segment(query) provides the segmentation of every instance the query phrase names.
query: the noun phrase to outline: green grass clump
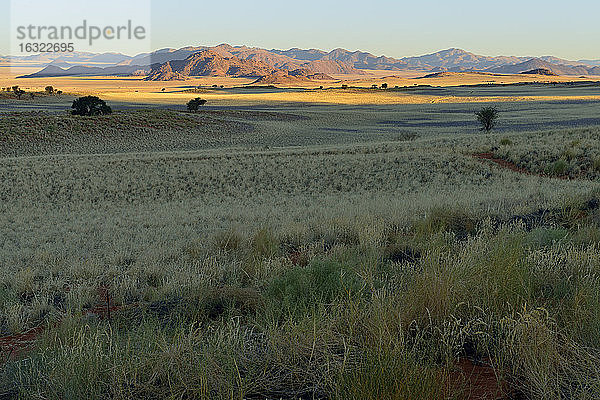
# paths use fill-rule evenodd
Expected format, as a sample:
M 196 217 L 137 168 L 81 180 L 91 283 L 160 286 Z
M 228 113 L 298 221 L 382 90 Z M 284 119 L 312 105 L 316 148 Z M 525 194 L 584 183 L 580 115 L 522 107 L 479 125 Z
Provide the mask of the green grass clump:
M 456 209 L 442 208 L 435 208 L 429 212 L 425 219 L 421 220 L 416 223 L 414 228 L 417 236 L 427 237 L 440 232 L 449 232 L 454 234 L 459 238 L 464 238 L 475 233 L 476 229 L 476 221 L 464 211 Z
M 296 267 L 291 269 L 273 280 L 267 288 L 268 299 L 279 307 L 285 313 L 302 313 L 313 308 L 328 304 L 345 296 L 355 296 L 360 290 L 359 281 L 354 271 L 340 263 L 330 260 L 315 260 L 308 266 L 304 268 Z
M 569 168 L 569 163 L 565 160 L 560 160 L 556 161 L 547 167 L 546 172 L 551 175 L 560 176 L 565 175 L 567 172 Z
M 414 359 L 407 359 L 405 354 L 396 354 L 388 352 L 376 352 L 372 354 L 367 354 L 361 362 L 362 366 L 360 370 L 352 370 L 343 374 L 337 382 L 334 399 L 343 400 L 377 400 L 381 399 L 400 400 L 416 400 L 421 399 L 425 400 L 446 398 L 451 399 L 460 397 L 460 386 L 453 388 L 452 393 L 445 386 L 445 377 L 443 371 L 430 366 L 422 365 Z
M 559 228 L 536 228 L 528 233 L 527 242 L 535 246 L 540 247 L 549 246 L 566 238 L 569 233 L 567 230 Z

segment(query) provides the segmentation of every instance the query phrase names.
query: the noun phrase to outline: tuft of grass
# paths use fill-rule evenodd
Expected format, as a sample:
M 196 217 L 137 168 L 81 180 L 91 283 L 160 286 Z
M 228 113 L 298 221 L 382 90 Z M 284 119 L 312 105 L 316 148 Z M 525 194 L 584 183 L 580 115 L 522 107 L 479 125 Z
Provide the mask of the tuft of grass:
M 272 257 L 278 252 L 279 248 L 279 241 L 272 231 L 267 228 L 263 228 L 255 233 L 253 237 L 251 242 L 252 250 L 252 256 L 258 258 Z
M 541 227 L 539 228 L 535 228 L 528 233 L 526 241 L 530 244 L 539 247 L 544 247 L 549 246 L 566 238 L 570 234 L 566 229 L 558 228 L 545 228 Z
M 337 379 L 334 399 L 343 400 L 377 400 L 381 399 L 398 400 L 407 400 L 456 399 L 460 398 L 460 387 L 456 388 L 450 395 L 446 392 L 444 382 L 445 378 L 443 370 L 424 365 L 413 359 L 407 359 L 407 355 L 382 352 L 366 354 L 362 360 L 360 369 L 346 371 Z
M 243 240 L 242 236 L 238 232 L 234 230 L 226 230 L 218 232 L 214 235 L 213 239 L 213 243 L 216 249 L 228 253 L 238 251 L 241 247 Z
M 296 314 L 305 312 L 311 308 L 329 304 L 335 300 L 348 296 L 356 295 L 360 290 L 358 279 L 353 271 L 339 262 L 328 260 L 315 260 L 306 268 L 295 267 L 287 271 L 283 275 L 272 280 L 267 288 L 267 298 L 279 309 L 284 313 Z
M 569 168 L 569 163 L 565 160 L 561 159 L 556 161 L 547 167 L 546 172 L 547 173 L 551 175 L 557 176 L 561 176 L 566 174 Z
M 414 226 L 415 233 L 419 237 L 429 237 L 440 232 L 446 232 L 453 233 L 458 239 L 464 239 L 476 232 L 476 221 L 463 210 L 437 207 L 431 210 L 424 219 L 417 221 Z

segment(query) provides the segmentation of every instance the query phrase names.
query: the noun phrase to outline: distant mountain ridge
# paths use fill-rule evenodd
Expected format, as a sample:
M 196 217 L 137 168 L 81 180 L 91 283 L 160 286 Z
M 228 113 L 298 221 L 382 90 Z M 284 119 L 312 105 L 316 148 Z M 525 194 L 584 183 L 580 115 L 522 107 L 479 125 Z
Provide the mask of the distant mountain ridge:
M 600 75 L 600 66 L 594 67 L 579 65 L 575 65 L 557 64 L 546 61 L 540 58 L 535 58 L 516 64 L 506 65 L 491 69 L 489 72 L 507 74 L 516 74 L 532 70 L 547 70 L 557 75 Z
M 317 73 L 332 75 L 341 74 L 364 74 L 366 70 L 410 71 L 439 72 L 456 72 L 477 71 L 499 73 L 518 73 L 538 69 L 546 69 L 558 75 L 600 75 L 600 61 L 590 61 L 585 62 L 564 60 L 553 56 L 546 56 L 537 58 L 509 56 L 484 56 L 453 48 L 426 55 L 397 59 L 384 56 L 376 56 L 367 52 L 346 50 L 339 48 L 328 52 L 316 49 L 302 49 L 296 48 L 282 50 L 222 44 L 213 47 L 201 46 L 191 46 L 178 49 L 168 48 L 141 54 L 132 57 L 117 53 L 94 54 L 90 53 L 51 53 L 25 57 L 26 61 L 37 61 L 44 62 L 48 65 L 58 60 L 63 65 L 89 63 L 104 70 L 83 70 L 73 67 L 61 71 L 44 69 L 38 73 L 44 76 L 54 72 L 63 76 L 70 73 L 74 76 L 93 72 L 101 75 L 126 74 L 129 69 L 133 69 L 137 75 L 141 69 L 148 69 L 150 79 L 184 79 L 197 73 L 220 76 L 266 76 L 278 70 L 289 71 L 304 69 Z M 209 50 L 213 58 L 219 57 L 233 64 L 225 71 L 223 65 L 214 67 L 214 71 L 208 71 L 198 67 L 183 66 L 184 61 L 195 55 Z M 26 77 L 41 76 L 34 73 Z M 252 67 L 246 63 L 255 63 Z M 218 60 L 222 65 L 224 60 Z
M 160 64 L 155 64 L 145 80 L 183 80 L 191 76 L 211 76 L 234 77 L 252 77 L 257 78 L 271 74 L 277 70 L 274 67 L 262 61 L 251 59 L 241 59 L 234 56 L 230 57 L 226 57 L 212 50 L 202 50 L 189 56 L 184 60 L 175 60 Z

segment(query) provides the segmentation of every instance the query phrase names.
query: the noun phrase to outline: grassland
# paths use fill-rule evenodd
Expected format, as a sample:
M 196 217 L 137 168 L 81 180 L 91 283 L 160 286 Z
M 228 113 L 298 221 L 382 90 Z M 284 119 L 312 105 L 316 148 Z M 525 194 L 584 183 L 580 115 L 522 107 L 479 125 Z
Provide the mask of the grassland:
M 114 115 L 98 118 L 76 118 L 47 107 L 45 111 L 0 113 L 0 262 L 5 273 L 0 280 L 0 336 L 14 335 L 44 326 L 30 347 L 6 352 L 0 376 L 0 394 L 8 398 L 28 398 L 373 399 L 466 399 L 500 390 L 506 398 L 594 399 L 600 396 L 600 188 L 592 160 L 598 156 L 597 102 L 567 97 L 596 95 L 593 88 L 574 88 L 565 99 L 566 87 L 534 92 L 535 97 L 557 96 L 558 101 L 504 102 L 497 132 L 485 135 L 476 129 L 472 103 L 385 105 L 322 105 L 306 103 L 209 108 L 193 115 L 176 108 L 131 110 L 117 103 Z M 451 88 L 452 95 L 475 96 L 530 96 L 532 88 Z M 493 382 L 480 387 L 463 367 L 465 362 L 492 371 Z M 472 156 L 488 151 L 533 173 L 520 173 Z M 546 170 L 560 159 L 569 160 L 568 180 Z

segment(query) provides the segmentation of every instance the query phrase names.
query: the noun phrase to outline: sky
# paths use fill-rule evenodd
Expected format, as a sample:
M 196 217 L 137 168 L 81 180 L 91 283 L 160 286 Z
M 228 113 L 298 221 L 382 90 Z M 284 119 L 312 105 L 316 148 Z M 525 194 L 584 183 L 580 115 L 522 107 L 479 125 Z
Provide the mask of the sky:
M 506 0 L 498 2 L 467 0 L 442 1 L 434 0 L 409 1 L 393 0 L 321 0 L 283 1 L 251 0 L 203 1 L 165 0 L 141 0 L 150 10 L 150 45 L 152 49 L 193 45 L 214 45 L 222 43 L 284 49 L 295 47 L 329 50 L 340 47 L 350 50 L 360 50 L 396 58 L 430 53 L 452 47 L 464 49 L 478 54 L 532 56 L 552 55 L 568 59 L 600 59 L 600 0 L 547 0 L 543 2 Z M 11 54 L 11 24 L 10 9 L 11 1 L 21 2 L 25 0 L 0 0 L 0 54 Z M 92 4 L 90 0 L 58 0 L 51 2 L 44 0 L 26 0 L 44 7 L 54 7 L 58 10 L 57 2 Z M 103 10 L 94 5 L 94 16 L 103 15 L 108 21 L 118 15 L 113 7 Z M 135 54 L 136 48 L 119 48 L 113 50 Z M 140 14 L 148 12 L 138 9 Z

